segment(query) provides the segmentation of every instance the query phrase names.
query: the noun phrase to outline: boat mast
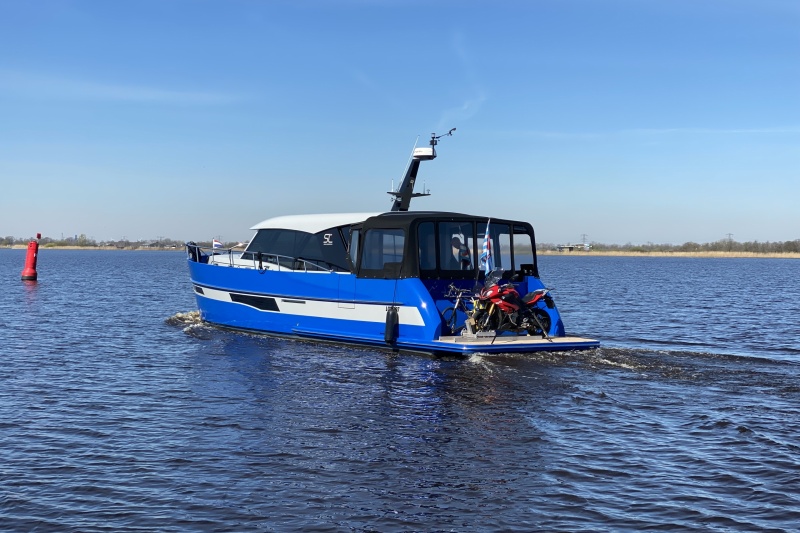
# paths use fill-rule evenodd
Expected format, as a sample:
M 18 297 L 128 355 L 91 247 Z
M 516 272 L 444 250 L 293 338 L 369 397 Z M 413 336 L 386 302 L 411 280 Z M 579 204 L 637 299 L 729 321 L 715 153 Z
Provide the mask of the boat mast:
M 410 204 L 412 198 L 431 195 L 428 192 L 414 193 L 414 186 L 419 168 L 420 162 L 434 159 L 436 155 L 435 147 L 438 143 L 439 139 L 444 136 L 451 136 L 457 128 L 453 128 L 445 134 L 437 136 L 433 132 L 429 143 L 431 148 L 414 148 L 411 161 L 407 169 L 404 177 L 400 185 L 396 191 L 390 191 L 387 193 L 395 197 L 390 211 L 408 211 Z

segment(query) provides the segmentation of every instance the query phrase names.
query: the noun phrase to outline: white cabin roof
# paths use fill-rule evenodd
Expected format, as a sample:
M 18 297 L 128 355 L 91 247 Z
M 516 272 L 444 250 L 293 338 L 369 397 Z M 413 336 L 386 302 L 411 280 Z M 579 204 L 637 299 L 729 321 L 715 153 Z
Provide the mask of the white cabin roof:
M 314 214 L 281 216 L 267 219 L 252 227 L 251 230 L 270 229 L 284 229 L 300 231 L 314 234 L 329 228 L 357 223 L 365 220 L 381 213 L 335 213 L 331 214 Z

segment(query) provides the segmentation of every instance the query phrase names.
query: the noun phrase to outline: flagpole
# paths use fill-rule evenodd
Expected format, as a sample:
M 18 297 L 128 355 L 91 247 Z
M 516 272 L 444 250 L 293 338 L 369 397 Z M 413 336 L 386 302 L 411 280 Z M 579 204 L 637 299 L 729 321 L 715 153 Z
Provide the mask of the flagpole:
M 484 238 L 482 251 L 479 262 L 483 264 L 483 269 L 486 275 L 488 275 L 490 271 L 490 262 L 492 262 L 492 249 L 490 235 L 490 229 L 491 217 L 487 221 Z M 477 281 L 481 270 L 476 271 L 476 283 Z

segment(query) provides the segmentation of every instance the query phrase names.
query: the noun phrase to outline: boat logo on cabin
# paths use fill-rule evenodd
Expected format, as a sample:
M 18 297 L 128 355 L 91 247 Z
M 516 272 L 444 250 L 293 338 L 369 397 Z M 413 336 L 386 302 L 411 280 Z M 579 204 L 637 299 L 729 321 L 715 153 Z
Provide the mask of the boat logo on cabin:
M 332 237 L 333 233 L 328 233 L 323 235 L 323 245 L 326 246 L 332 246 L 333 244 Z

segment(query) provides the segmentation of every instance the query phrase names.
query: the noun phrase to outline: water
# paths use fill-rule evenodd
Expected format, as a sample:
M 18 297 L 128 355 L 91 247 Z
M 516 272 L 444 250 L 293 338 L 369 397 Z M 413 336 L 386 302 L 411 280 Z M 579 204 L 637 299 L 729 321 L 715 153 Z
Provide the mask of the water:
M 42 250 L 37 284 L 20 282 L 25 250 L 0 250 L 0 517 L 0 530 L 17 531 L 594 531 L 602 530 L 795 531 L 800 523 L 800 435 L 800 364 L 798 260 L 541 257 L 541 271 L 564 315 L 568 332 L 600 337 L 604 347 L 588 352 L 453 358 L 395 354 L 234 333 L 203 326 L 186 313 L 196 308 L 181 253 Z

